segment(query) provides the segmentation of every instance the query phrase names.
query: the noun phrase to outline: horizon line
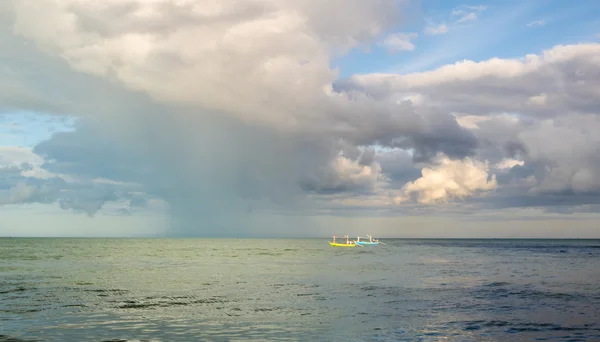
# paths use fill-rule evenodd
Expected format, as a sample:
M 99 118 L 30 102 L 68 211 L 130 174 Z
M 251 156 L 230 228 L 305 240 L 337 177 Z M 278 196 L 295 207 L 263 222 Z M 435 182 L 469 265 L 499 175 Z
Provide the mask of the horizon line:
M 258 236 L 241 236 L 237 237 L 217 236 L 135 236 L 78 236 L 74 235 L 72 236 L 0 236 L 0 239 L 268 239 L 272 240 L 279 239 L 283 240 L 286 239 L 331 239 L 331 237 L 318 236 L 312 237 L 284 237 L 268 236 L 264 237 Z M 600 240 L 600 237 L 389 237 L 377 236 L 376 239 L 401 240 Z

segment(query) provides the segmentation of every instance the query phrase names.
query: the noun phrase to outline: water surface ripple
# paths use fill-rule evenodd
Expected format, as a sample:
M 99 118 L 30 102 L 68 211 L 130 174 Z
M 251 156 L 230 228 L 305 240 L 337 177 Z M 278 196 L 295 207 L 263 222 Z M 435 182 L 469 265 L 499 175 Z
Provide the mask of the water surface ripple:
M 386 240 L 386 246 L 347 249 L 330 247 L 323 239 L 289 240 L 229 239 L 36 239 L 0 238 L 0 341 L 228 341 L 269 340 L 312 341 L 587 341 L 600 340 L 600 240 Z

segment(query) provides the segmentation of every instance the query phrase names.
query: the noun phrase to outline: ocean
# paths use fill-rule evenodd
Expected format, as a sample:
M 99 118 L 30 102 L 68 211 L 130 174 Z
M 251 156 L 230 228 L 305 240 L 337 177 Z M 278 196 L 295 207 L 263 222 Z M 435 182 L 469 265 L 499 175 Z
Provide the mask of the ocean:
M 330 247 L 325 239 L 160 239 L 2 238 L 0 244 L 0 341 L 358 341 L 600 341 L 600 240 L 402 239 L 380 239 L 387 244 L 371 247 L 340 248 Z

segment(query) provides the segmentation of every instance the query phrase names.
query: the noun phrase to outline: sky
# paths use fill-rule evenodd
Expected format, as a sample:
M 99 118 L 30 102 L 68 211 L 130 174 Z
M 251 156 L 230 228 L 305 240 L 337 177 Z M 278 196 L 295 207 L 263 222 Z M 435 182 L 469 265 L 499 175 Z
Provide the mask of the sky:
M 345 0 L 319 1 L 264 0 L 234 1 L 107 0 L 102 2 L 75 0 L 5 0 L 0 7 L 0 236 L 322 237 L 371 234 L 382 237 L 533 238 L 600 238 L 600 153 L 600 2 L 522 1 Z

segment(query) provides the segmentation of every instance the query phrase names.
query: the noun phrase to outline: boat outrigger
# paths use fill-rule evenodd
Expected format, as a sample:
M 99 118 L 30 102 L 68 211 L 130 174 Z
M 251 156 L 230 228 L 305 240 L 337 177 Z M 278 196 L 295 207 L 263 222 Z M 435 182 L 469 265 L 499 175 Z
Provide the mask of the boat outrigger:
M 367 233 L 367 237 L 369 238 L 369 241 L 360 241 L 360 236 L 358 236 L 356 242 L 355 240 L 355 244 L 365 246 L 374 246 L 379 244 L 380 243 L 378 239 L 373 239 L 372 235 L 368 234 Z
M 338 243 L 336 242 L 336 238 L 337 237 L 333 236 L 333 241 L 331 241 L 329 242 L 330 246 L 337 247 L 355 247 L 356 245 L 355 241 L 350 241 L 348 235 L 345 235 L 346 241 L 346 243 Z

